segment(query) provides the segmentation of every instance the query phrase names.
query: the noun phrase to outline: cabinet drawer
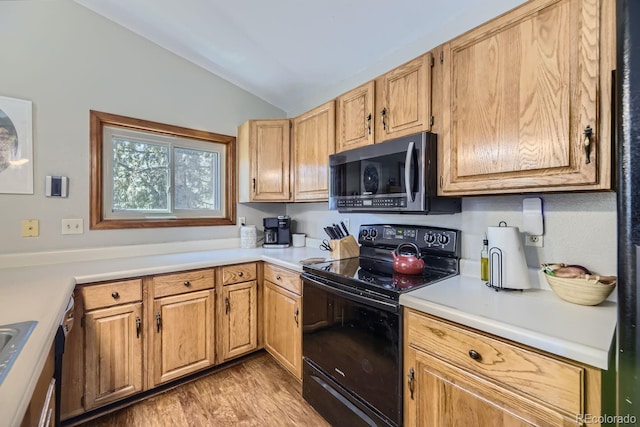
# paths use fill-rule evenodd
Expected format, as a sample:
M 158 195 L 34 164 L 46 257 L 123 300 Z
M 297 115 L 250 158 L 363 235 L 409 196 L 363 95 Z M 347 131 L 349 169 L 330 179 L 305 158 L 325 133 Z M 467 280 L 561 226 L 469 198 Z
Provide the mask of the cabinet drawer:
M 301 296 L 301 283 L 299 273 L 280 267 L 269 264 L 265 264 L 264 269 L 264 279 L 269 281 Z
M 257 274 L 257 269 L 255 263 L 248 263 L 244 264 L 240 264 L 228 266 L 221 267 L 222 273 L 222 280 L 224 285 L 249 281 L 256 280 Z
M 130 280 L 94 285 L 81 286 L 80 290 L 84 303 L 85 310 L 90 310 L 98 308 L 103 308 L 126 303 L 141 301 L 142 297 L 142 283 L 140 278 Z
M 152 279 L 154 296 L 156 298 L 172 295 L 180 294 L 188 292 L 213 288 L 215 282 L 213 269 L 204 269 L 200 270 L 190 271 L 154 276 Z
M 407 309 L 407 337 L 409 345 L 424 350 L 468 371 L 481 375 L 508 388 L 514 389 L 520 393 L 532 396 L 569 414 L 583 413 L 584 403 L 583 395 L 585 371 L 582 367 L 521 347 L 441 321 Z

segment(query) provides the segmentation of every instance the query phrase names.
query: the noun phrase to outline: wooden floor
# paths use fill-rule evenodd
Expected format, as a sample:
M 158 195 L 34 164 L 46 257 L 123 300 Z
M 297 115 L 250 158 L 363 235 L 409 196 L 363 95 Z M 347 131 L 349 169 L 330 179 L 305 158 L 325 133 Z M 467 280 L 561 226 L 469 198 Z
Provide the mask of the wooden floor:
M 269 355 L 265 353 L 234 366 L 182 386 L 84 424 L 83 426 L 95 426 L 99 427 L 112 426 L 142 427 L 153 426 L 190 427 L 205 426 L 330 426 L 301 396 L 301 384 Z

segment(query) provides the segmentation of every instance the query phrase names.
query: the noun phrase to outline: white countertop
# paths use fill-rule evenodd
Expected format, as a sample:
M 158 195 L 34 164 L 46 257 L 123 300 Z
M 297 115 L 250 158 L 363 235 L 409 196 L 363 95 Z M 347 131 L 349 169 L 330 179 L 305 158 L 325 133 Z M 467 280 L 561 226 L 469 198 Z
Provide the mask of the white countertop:
M 38 322 L 0 387 L 0 426 L 18 426 L 23 417 L 53 341 L 60 320 L 76 284 L 90 283 L 94 282 L 239 263 L 258 261 L 264 261 L 302 272 L 301 260 L 312 257 L 328 257 L 328 253 L 313 247 L 279 249 L 223 249 L 204 251 L 105 259 L 11 268 L 0 268 L 0 325 L 32 320 Z
M 448 320 L 570 359 L 603 369 L 608 369 L 609 355 L 617 321 L 617 306 L 615 302 L 606 301 L 597 306 L 582 306 L 563 301 L 551 291 L 540 289 L 530 289 L 522 291 L 496 291 L 487 287 L 479 278 L 460 275 L 401 295 L 400 300 L 401 305 L 408 307 Z
M 0 325 L 36 319 L 38 323 L 0 387 L 0 427 L 19 425 L 26 410 L 68 300 L 76 284 L 86 283 L 255 261 L 264 261 L 302 272 L 301 260 L 313 257 L 329 258 L 329 254 L 318 249 L 314 240 L 311 247 L 279 249 L 246 249 L 232 248 L 189 251 L 168 254 L 148 253 L 143 246 L 131 249 L 105 250 L 112 258 L 104 259 L 93 259 L 94 255 L 86 251 L 52 254 L 47 259 L 56 259 L 56 264 L 0 268 Z M 608 301 L 597 307 L 578 306 L 563 301 L 547 290 L 529 290 L 522 293 L 496 292 L 488 288 L 478 279 L 465 276 L 458 276 L 403 295 L 399 299 L 402 305 L 562 356 L 605 369 L 616 323 L 616 304 Z M 127 254 L 145 252 L 145 256 L 113 257 L 113 253 Z M 76 262 L 58 262 L 62 259 L 76 259 Z M 35 260 L 37 255 L 20 258 Z

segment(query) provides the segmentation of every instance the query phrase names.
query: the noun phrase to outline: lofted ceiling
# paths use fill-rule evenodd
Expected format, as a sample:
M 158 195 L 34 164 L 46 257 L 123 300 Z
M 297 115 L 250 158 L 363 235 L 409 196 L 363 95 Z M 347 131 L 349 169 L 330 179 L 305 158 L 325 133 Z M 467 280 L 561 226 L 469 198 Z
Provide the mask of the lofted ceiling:
M 415 52 L 401 59 L 405 61 L 445 41 L 449 38 L 513 7 L 523 0 L 327 0 L 321 1 L 293 0 L 75 0 L 80 4 L 225 79 L 287 112 L 302 98 L 319 92 L 391 58 L 406 46 L 419 44 Z

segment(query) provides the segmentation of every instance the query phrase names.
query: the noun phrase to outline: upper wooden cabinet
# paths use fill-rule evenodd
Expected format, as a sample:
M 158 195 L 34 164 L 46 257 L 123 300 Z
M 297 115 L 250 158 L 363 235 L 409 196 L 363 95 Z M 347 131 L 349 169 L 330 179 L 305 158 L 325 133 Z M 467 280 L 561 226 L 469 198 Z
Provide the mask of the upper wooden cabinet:
M 238 190 L 239 202 L 275 202 L 291 200 L 290 176 L 290 131 L 291 125 L 289 119 L 280 119 L 278 120 L 250 120 L 239 126 L 237 142 L 238 146 Z
M 615 65 L 614 2 L 591 0 L 534 0 L 449 42 L 443 47 L 442 94 L 442 154 L 440 158 L 441 194 L 454 195 L 544 191 L 611 189 L 611 74 Z
M 431 114 L 431 74 L 432 54 L 428 52 L 378 77 L 375 82 L 376 91 L 375 98 L 376 113 L 375 124 L 375 142 L 381 142 L 389 139 L 424 131 L 430 130 Z
M 294 183 L 294 201 L 328 201 L 328 155 L 335 153 L 335 102 L 332 100 L 293 119 L 293 123 Z
M 336 152 L 340 152 L 362 146 L 369 145 L 374 143 L 375 116 L 374 104 L 375 98 L 375 81 L 370 81 L 340 96 L 336 100 Z

